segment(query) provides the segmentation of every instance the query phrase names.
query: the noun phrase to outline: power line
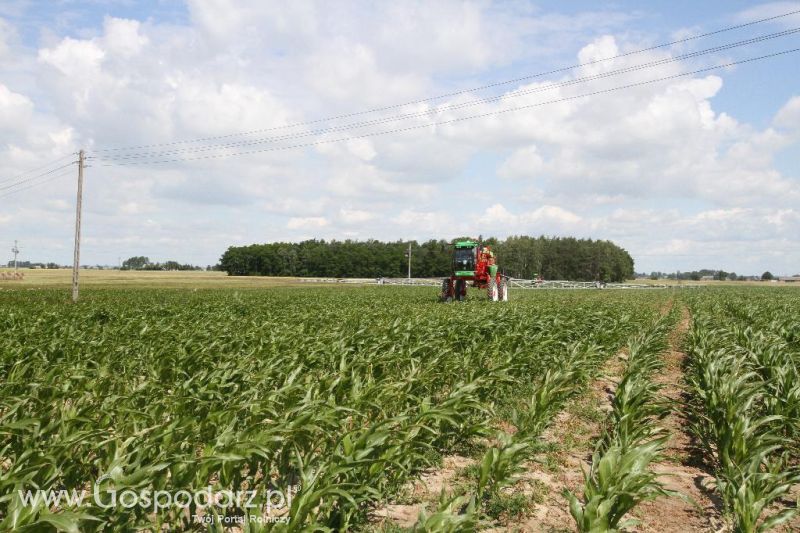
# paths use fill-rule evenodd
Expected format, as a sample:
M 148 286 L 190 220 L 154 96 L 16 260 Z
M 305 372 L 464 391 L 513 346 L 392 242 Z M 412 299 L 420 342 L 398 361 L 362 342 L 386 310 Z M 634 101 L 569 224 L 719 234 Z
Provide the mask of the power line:
M 799 27 L 781 31 L 681 55 L 648 62 L 592 75 L 524 90 L 517 91 L 493 97 L 474 100 L 414 113 L 410 113 L 327 128 L 274 137 L 255 139 L 191 148 L 184 148 L 154 152 L 146 152 L 119 154 L 102 157 L 106 160 L 119 160 L 143 158 L 153 158 L 184 153 L 199 153 L 238 147 L 250 146 L 306 137 L 388 123 L 415 118 L 421 118 L 440 113 L 467 108 L 512 98 L 538 93 L 611 77 L 677 62 L 717 52 L 798 33 Z
M 686 72 L 640 82 L 632 83 L 582 94 L 521 106 L 430 123 L 333 139 L 326 139 L 317 141 L 286 146 L 265 148 L 256 150 L 223 154 L 215 154 L 186 158 L 179 158 L 145 161 L 116 161 L 100 157 L 99 160 L 108 162 L 104 166 L 124 166 L 181 162 L 212 159 L 302 148 L 325 144 L 379 136 L 450 124 L 458 122 L 535 108 L 551 104 L 575 100 L 674 79 L 728 67 L 744 64 L 797 52 L 800 48 L 794 48 L 760 56 L 726 63 Z
M 696 40 L 795 15 L 800 13 L 800 9 L 789 12 L 692 36 L 608 57 L 546 71 L 480 86 L 424 98 L 361 111 L 341 114 L 307 121 L 296 122 L 291 124 L 228 134 L 186 140 L 121 147 L 95 149 L 94 152 L 111 152 L 171 146 L 209 141 L 286 129 L 359 116 L 367 114 L 396 109 L 409 105 L 423 103 L 511 84 L 568 71 L 574 69 L 599 64 L 605 62 Z
M 32 183 L 24 187 L 12 190 L 4 194 L 0 195 L 0 199 L 25 191 L 46 183 L 50 182 L 68 175 L 72 174 L 72 170 L 70 169 L 63 172 L 34 183 Z
M 27 171 L 20 174 L 16 176 L 0 179 L 0 184 L 16 180 L 34 172 L 38 171 L 51 166 L 75 154 L 68 154 L 63 156 L 49 162 L 43 165 Z
M 11 189 L 25 183 L 47 175 L 51 174 L 60 170 L 68 167 L 74 164 L 74 161 L 50 170 L 41 174 L 23 179 L 11 184 L 1 187 L 0 186 L 0 191 L 4 190 Z

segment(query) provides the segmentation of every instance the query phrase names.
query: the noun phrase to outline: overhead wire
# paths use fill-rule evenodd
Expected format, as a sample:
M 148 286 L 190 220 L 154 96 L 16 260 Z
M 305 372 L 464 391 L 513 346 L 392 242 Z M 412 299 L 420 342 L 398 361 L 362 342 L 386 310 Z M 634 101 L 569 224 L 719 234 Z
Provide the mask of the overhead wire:
M 11 189 L 20 185 L 37 179 L 48 175 L 73 165 L 75 164 L 75 162 L 71 162 L 66 164 L 39 174 L 34 176 L 29 177 L 18 181 L 14 183 L 0 187 L 0 191 Z
M 232 157 L 260 153 L 288 150 L 373 137 L 402 132 L 445 125 L 454 123 L 540 107 L 546 105 L 580 99 L 679 78 L 701 73 L 753 62 L 798 52 L 800 48 L 793 48 L 769 54 L 725 63 L 690 71 L 595 91 L 511 108 L 498 110 L 441 121 L 351 136 L 332 139 L 325 139 L 317 141 L 286 146 L 272 147 L 249 151 L 207 155 L 194 157 L 138 161 L 115 161 L 102 158 L 95 158 L 107 162 L 100 166 L 123 166 L 172 163 Z
M 689 42 L 708 37 L 799 14 L 800 9 L 780 14 L 691 36 L 644 48 L 607 57 L 546 71 L 484 85 L 442 94 L 436 96 L 413 100 L 365 110 L 335 115 L 317 119 L 235 133 L 159 143 L 144 144 L 125 147 L 96 148 L 93 152 L 112 152 L 136 150 L 210 141 L 298 127 L 354 117 L 377 112 L 392 110 L 415 104 L 424 103 L 525 81 L 605 62 Z
M 48 183 L 68 175 L 73 174 L 73 171 L 70 169 L 46 178 L 37 182 L 28 184 L 27 186 L 21 187 L 8 191 L 3 194 L 0 194 L 0 199 L 5 198 L 24 191 L 41 185 L 45 183 Z
M 307 137 L 406 120 L 413 118 L 420 118 L 466 108 L 571 86 L 665 65 L 743 46 L 790 35 L 800 32 L 799 27 L 734 42 L 694 52 L 648 62 L 605 72 L 509 93 L 487 98 L 483 98 L 422 111 L 332 127 L 267 138 L 246 140 L 221 144 L 207 145 L 199 147 L 147 152 L 139 152 L 99 156 L 105 160 L 119 160 L 145 158 L 154 158 L 183 153 L 199 153 L 238 147 L 251 146 Z
M 74 156 L 74 154 L 68 154 L 63 156 L 37 167 L 29 170 L 18 175 L 17 176 L 0 179 L 0 184 L 20 179 L 32 173 L 49 167 L 57 163 L 62 161 L 67 158 Z

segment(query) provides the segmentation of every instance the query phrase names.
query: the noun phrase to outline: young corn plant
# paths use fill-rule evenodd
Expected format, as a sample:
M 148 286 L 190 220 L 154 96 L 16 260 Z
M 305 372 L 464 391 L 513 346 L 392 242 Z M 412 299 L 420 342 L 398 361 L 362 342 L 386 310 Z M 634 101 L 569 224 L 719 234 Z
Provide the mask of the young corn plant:
M 88 291 L 81 306 L 67 305 L 58 290 L 0 291 L 0 480 L 0 529 L 44 528 L 86 531 L 195 528 L 190 515 L 179 509 L 104 508 L 89 501 L 80 506 L 20 507 L 14 499 L 17 489 L 89 489 L 101 475 L 110 475 L 102 490 L 228 490 L 302 487 L 289 509 L 290 524 L 275 524 L 274 530 L 345 530 L 363 526 L 372 507 L 393 497 L 406 482 L 471 439 L 492 434 L 495 412 L 519 408 L 520 436 L 493 451 L 480 489 L 487 493 L 505 485 L 526 455 L 526 440 L 539 432 L 568 391 L 570 378 L 579 381 L 656 310 L 660 294 L 614 293 L 600 299 L 574 294 L 524 296 L 502 310 L 482 302 L 455 307 L 438 306 L 422 292 L 386 287 L 355 291 L 312 288 L 267 291 L 160 291 L 139 289 Z M 428 529 L 471 528 L 467 501 L 437 510 L 454 516 L 432 518 Z M 528 414 L 517 394 L 551 370 L 544 392 L 532 401 Z
M 529 399 L 521 409 L 514 408 L 511 415 L 511 422 L 517 428 L 519 437 L 525 436 L 536 437 L 542 432 L 555 414 L 560 410 L 567 398 L 575 392 L 577 384 L 581 382 L 581 370 L 573 368 L 547 370 L 541 383 Z
M 665 346 L 665 336 L 674 315 L 670 314 L 657 320 L 644 332 L 632 338 L 628 345 L 628 357 L 622 378 L 616 389 L 605 432 L 598 441 L 589 472 L 584 472 L 583 499 L 565 491 L 570 511 L 579 531 L 586 533 L 613 532 L 632 525 L 637 521 L 623 518 L 641 502 L 674 494 L 665 489 L 649 466 L 652 462 L 660 459 L 668 438 L 658 423 L 668 412 L 667 406 L 658 396 L 659 387 L 650 380 L 651 374 L 662 366 L 661 353 Z
M 712 318 L 701 314 L 695 320 L 691 337 L 690 364 L 687 380 L 693 395 L 691 405 L 693 418 L 692 431 L 702 444 L 709 462 L 716 472 L 718 488 L 734 531 L 745 533 L 766 531 L 791 519 L 798 510 L 787 508 L 764 518 L 766 510 L 800 481 L 800 470 L 789 458 L 794 443 L 785 435 L 785 416 L 775 414 L 775 395 L 763 378 L 764 374 L 775 376 L 781 373 L 780 369 L 759 367 L 758 362 L 775 361 L 775 353 L 762 354 L 754 353 L 751 332 L 722 324 L 715 325 Z
M 566 491 L 565 495 L 568 499 L 570 512 L 576 523 L 578 530 L 584 533 L 614 532 L 626 527 L 636 524 L 636 520 L 622 520 L 626 515 L 641 502 L 672 494 L 658 481 L 658 475 L 649 469 L 650 463 L 659 459 L 667 438 L 662 437 L 624 449 L 617 444 L 613 444 L 604 450 L 595 452 L 589 472 L 584 474 L 584 497 L 581 501 L 573 494 Z
M 657 423 L 669 413 L 669 406 L 658 395 L 660 387 L 640 374 L 632 373 L 626 373 L 618 385 L 611 405 L 612 409 L 608 420 L 611 430 L 605 432 L 604 436 L 601 440 L 601 445 L 618 445 L 624 451 L 641 443 L 661 435 L 664 431 Z
M 443 489 L 436 509 L 430 516 L 423 511 L 413 529 L 413 533 L 457 533 L 475 531 L 479 520 L 475 498 L 465 495 L 448 496 Z
M 516 476 L 523 470 L 522 463 L 529 457 L 531 446 L 530 441 L 523 439 L 517 439 L 503 432 L 499 432 L 496 437 L 499 442 L 497 446 L 490 447 L 485 453 L 480 463 L 477 487 L 477 496 L 479 501 L 497 494 L 502 488 L 512 485 L 516 480 Z

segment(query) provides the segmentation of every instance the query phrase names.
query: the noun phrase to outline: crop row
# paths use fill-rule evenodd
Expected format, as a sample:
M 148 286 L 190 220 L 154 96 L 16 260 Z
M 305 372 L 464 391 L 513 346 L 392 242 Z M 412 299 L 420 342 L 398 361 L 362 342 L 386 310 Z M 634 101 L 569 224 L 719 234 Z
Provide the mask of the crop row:
M 598 440 L 589 471 L 584 473 L 585 480 L 582 500 L 569 492 L 570 511 L 580 532 L 595 533 L 618 530 L 636 524 L 632 519 L 623 520 L 630 511 L 641 502 L 668 494 L 649 467 L 652 462 L 661 459 L 668 437 L 660 422 L 669 412 L 669 406 L 659 394 L 660 386 L 651 379 L 654 373 L 663 368 L 664 364 L 662 353 L 666 347 L 666 337 L 675 321 L 675 307 L 671 312 L 655 319 L 651 325 L 632 337 L 628 345 L 624 368 L 615 390 L 604 432 Z
M 732 293 L 720 298 L 693 301 L 693 323 L 689 338 L 689 363 L 687 381 L 692 394 L 690 406 L 693 417 L 692 431 L 717 476 L 717 487 L 734 530 L 738 532 L 765 531 L 792 520 L 798 509 L 778 504 L 800 480 L 798 437 L 800 437 L 800 382 L 799 378 L 800 347 L 796 341 L 798 304 L 785 298 L 790 292 L 773 291 L 761 295 Z M 782 314 L 789 309 L 794 309 L 792 316 Z

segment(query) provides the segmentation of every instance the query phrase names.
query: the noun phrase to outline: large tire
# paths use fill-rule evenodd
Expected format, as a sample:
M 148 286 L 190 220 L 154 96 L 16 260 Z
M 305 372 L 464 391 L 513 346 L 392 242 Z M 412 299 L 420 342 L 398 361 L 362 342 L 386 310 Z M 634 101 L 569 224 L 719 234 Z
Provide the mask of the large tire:
M 496 278 L 492 277 L 489 281 L 487 288 L 487 296 L 490 301 L 499 301 L 499 289 Z
M 447 303 L 451 302 L 453 298 L 450 289 L 450 284 L 451 282 L 449 278 L 445 278 L 442 283 L 442 288 L 440 298 L 442 302 L 447 302 Z
M 506 279 L 502 278 L 500 282 L 499 289 L 499 300 L 504 302 L 508 302 L 508 283 Z
M 455 283 L 455 296 L 457 301 L 462 301 L 466 300 L 466 283 L 463 279 L 458 279 Z

